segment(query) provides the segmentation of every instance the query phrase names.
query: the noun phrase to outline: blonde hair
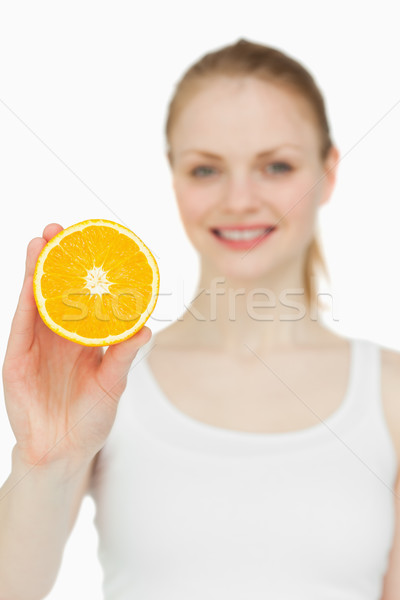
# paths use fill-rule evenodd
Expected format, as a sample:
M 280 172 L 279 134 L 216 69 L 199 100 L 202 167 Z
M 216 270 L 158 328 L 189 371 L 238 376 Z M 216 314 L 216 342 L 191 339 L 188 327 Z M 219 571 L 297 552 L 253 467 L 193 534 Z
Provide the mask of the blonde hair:
M 188 69 L 177 84 L 168 108 L 165 129 L 168 155 L 172 164 L 170 142 L 173 125 L 183 107 L 212 77 L 225 76 L 237 77 L 250 75 L 267 82 L 271 82 L 305 99 L 311 109 L 320 139 L 320 158 L 323 163 L 333 145 L 326 113 L 324 99 L 311 74 L 297 61 L 275 48 L 252 42 L 240 38 L 236 43 L 206 54 Z M 318 305 L 316 277 L 320 273 L 330 280 L 317 232 L 316 232 L 307 250 L 304 271 L 305 296 L 308 305 Z

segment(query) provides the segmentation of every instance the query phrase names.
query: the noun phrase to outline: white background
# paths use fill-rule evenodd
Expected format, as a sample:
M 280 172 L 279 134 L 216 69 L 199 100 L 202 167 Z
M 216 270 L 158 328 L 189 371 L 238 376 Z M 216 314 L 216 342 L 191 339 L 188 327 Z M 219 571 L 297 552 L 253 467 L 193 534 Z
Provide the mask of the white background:
M 77 1 L 59 2 L 38 0 L 34 2 L 2 2 L 0 6 L 0 194 L 2 210 L 1 229 L 1 357 L 3 361 L 10 324 L 22 282 L 26 245 L 49 222 L 60 222 L 64 227 L 88 218 L 108 218 L 125 224 L 138 234 L 156 255 L 161 275 L 162 296 L 148 324 L 155 332 L 179 315 L 196 285 L 197 259 L 183 232 L 175 206 L 164 151 L 163 131 L 167 104 L 178 79 L 188 66 L 206 52 L 243 37 L 277 47 L 301 61 L 315 77 L 325 96 L 334 139 L 342 154 L 337 185 L 329 206 L 321 208 L 321 230 L 331 278 L 335 320 L 327 324 L 343 334 L 371 339 L 400 351 L 398 304 L 400 288 L 399 268 L 400 244 L 399 228 L 400 184 L 399 174 L 400 88 L 399 66 L 400 46 L 395 1 L 338 0 L 328 3 L 317 0 L 222 2 L 207 0 L 201 2 Z M 87 498 L 66 549 L 60 574 L 49 600 L 101 598 L 101 571 L 96 558 L 97 539 L 93 524 L 94 506 Z M 13 437 L 2 401 L 0 405 L 0 481 L 8 476 Z

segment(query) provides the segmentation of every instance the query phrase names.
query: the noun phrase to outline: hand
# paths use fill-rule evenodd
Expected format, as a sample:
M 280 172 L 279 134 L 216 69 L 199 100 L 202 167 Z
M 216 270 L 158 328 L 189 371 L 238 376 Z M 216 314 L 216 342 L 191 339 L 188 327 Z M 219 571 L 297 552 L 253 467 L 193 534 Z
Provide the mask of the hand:
M 90 461 L 105 443 L 115 418 L 119 399 L 126 385 L 127 374 L 139 348 L 151 339 L 151 329 L 144 327 L 130 339 L 111 346 L 105 351 L 100 347 L 86 347 L 58 336 L 45 325 L 38 312 L 33 293 L 33 274 L 38 257 L 45 244 L 63 228 L 57 224 L 48 224 L 43 231 L 43 237 L 32 239 L 27 249 L 25 278 L 12 324 L 3 367 L 3 380 L 7 413 L 16 439 L 19 457 L 28 465 L 43 465 L 60 461 L 69 465 Z

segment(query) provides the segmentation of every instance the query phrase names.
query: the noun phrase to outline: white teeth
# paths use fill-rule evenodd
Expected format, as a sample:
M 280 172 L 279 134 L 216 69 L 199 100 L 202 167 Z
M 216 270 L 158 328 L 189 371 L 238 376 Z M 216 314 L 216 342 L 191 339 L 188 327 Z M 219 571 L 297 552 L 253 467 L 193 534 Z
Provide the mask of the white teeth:
M 236 241 L 248 241 L 254 239 L 271 230 L 271 228 L 266 229 L 264 228 L 258 228 L 260 229 L 237 230 L 216 230 L 219 236 L 226 239 Z

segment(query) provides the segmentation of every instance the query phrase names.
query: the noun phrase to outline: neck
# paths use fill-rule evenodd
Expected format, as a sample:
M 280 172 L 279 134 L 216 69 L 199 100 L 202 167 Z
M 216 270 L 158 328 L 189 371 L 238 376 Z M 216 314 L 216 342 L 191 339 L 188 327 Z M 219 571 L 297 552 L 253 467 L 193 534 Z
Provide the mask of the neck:
M 305 345 L 319 341 L 327 335 L 327 330 L 321 325 L 318 312 L 311 307 L 305 296 L 301 264 L 289 266 L 286 270 L 280 267 L 278 273 L 270 274 L 261 280 L 240 280 L 210 272 L 206 265 L 202 264 L 198 285 L 192 301 L 179 320 L 181 332 L 202 345 L 230 352 L 247 351 L 246 347 L 261 351 Z

